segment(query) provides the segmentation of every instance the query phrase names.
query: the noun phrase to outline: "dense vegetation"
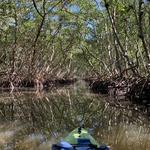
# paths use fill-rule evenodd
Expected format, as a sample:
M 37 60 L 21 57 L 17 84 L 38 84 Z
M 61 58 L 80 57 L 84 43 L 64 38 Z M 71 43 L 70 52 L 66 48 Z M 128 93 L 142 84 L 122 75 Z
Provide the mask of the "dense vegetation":
M 34 97 L 33 94 L 24 96 L 19 92 L 11 97 L 7 92 L 7 97 L 1 96 L 0 101 L 0 121 L 4 123 L 0 127 L 1 134 L 0 144 L 8 140 L 5 130 L 14 130 L 12 138 L 9 142 L 17 149 L 28 146 L 30 141 L 23 138 L 31 133 L 44 131 L 47 136 L 50 132 L 54 137 L 55 130 L 52 131 L 57 125 L 58 129 L 64 130 L 74 128 L 77 122 L 76 117 L 80 116 L 80 112 L 87 120 L 87 124 L 93 128 L 102 127 L 103 133 L 101 129 L 97 132 L 97 137 L 100 138 L 108 139 L 113 143 L 107 143 L 112 145 L 114 149 L 120 148 L 125 149 L 149 149 L 149 129 L 142 124 L 145 120 L 144 115 L 150 116 L 150 34 L 150 0 L 0 0 L 0 91 L 5 90 L 17 91 L 21 87 L 36 87 L 37 93 L 41 97 L 45 94 L 42 88 L 49 89 L 52 95 L 41 98 Z M 51 86 L 58 84 L 71 84 L 79 78 L 84 79 L 90 86 L 94 93 L 110 94 L 110 99 L 104 100 L 106 103 L 102 104 L 102 98 L 98 99 L 93 97 L 89 98 L 84 90 L 82 95 L 75 91 L 71 92 L 61 90 L 56 93 L 52 91 Z M 25 127 L 19 126 L 18 122 L 14 122 L 13 126 L 11 121 L 17 120 L 21 121 Z M 5 122 L 11 125 L 10 129 L 5 125 Z M 141 125 L 137 129 L 133 127 L 137 124 Z M 7 147 L 4 143 L 0 148 Z M 121 130 L 116 128 L 118 123 Z M 79 86 L 74 88 L 79 90 Z M 146 123 L 149 121 L 146 117 Z M 142 115 L 138 115 L 142 111 Z M 67 122 L 67 126 L 63 126 Z M 100 95 L 93 95 L 99 97 Z M 128 133 L 128 127 L 130 132 Z M 29 149 L 29 147 L 23 149 Z
M 0 4 L 0 75 L 2 80 L 19 81 L 26 78 L 31 79 L 61 78 L 80 76 L 88 76 L 92 75 L 110 77 L 118 76 L 122 77 L 137 76 L 149 76 L 150 69 L 150 4 L 148 0 L 100 0 L 3 0 Z

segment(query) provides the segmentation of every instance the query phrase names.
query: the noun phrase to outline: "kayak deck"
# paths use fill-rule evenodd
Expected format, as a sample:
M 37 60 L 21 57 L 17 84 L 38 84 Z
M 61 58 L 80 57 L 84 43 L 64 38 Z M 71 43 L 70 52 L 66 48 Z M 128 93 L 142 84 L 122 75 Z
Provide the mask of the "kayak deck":
M 63 139 L 65 141 L 73 145 L 77 145 L 80 139 L 80 141 L 83 139 L 89 139 L 91 143 L 92 144 L 98 146 L 99 145 L 97 141 L 90 135 L 86 129 L 82 128 L 81 132 L 79 134 L 78 130 L 79 132 L 79 128 L 77 128 L 73 130 L 68 136 Z
M 70 132 L 68 136 L 63 139 L 62 141 L 57 144 L 53 144 L 52 146 L 52 150 L 109 150 L 109 148 L 107 146 L 103 145 L 100 146 L 96 140 L 91 136 L 85 128 L 80 128 L 82 127 L 74 129 L 72 132 Z

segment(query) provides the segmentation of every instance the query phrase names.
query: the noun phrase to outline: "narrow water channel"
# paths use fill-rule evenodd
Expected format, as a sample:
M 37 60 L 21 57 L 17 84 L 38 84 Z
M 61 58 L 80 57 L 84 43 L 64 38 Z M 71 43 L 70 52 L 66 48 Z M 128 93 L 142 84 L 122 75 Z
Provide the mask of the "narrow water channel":
M 104 143 L 110 145 L 112 150 L 150 150 L 150 128 L 148 118 L 142 115 L 138 112 L 128 109 L 128 107 L 124 108 L 118 108 L 109 104 L 106 97 L 90 93 L 86 86 L 80 82 L 77 84 L 65 87 L 54 88 L 46 92 L 37 93 L 28 91 L 24 92 L 16 92 L 11 94 L 6 92 L 1 92 L 0 95 L 0 150 L 50 150 L 51 144 L 56 142 L 60 140 L 65 136 L 73 129 L 77 127 L 82 123 L 88 128 L 94 138 L 100 143 Z

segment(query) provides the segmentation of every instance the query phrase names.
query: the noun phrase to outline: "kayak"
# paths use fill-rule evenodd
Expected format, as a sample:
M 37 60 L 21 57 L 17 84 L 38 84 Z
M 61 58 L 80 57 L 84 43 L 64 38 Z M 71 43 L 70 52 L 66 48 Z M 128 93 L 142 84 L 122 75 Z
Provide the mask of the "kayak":
M 70 132 L 68 136 L 64 138 L 61 142 L 52 145 L 52 150 L 109 150 L 109 147 L 105 145 L 99 145 L 97 141 L 90 135 L 87 129 L 80 127 L 75 129 L 71 132 Z

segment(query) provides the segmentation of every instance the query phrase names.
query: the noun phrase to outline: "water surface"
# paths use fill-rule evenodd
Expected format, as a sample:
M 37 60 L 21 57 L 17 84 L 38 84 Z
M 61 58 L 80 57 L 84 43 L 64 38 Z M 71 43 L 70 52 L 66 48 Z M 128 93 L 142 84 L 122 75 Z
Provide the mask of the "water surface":
M 150 129 L 148 117 L 144 116 L 137 111 L 133 110 L 128 107 L 116 107 L 110 103 L 110 98 L 90 93 L 86 86 L 80 82 L 75 85 L 64 87 L 54 88 L 46 92 L 37 93 L 35 92 L 16 92 L 11 94 L 6 92 L 1 92 L 0 95 L 0 149 L 5 150 L 49 150 L 52 143 L 54 143 L 60 140 L 65 136 L 72 130 L 77 127 L 82 123 L 84 123 L 91 133 L 99 143 L 104 143 L 110 145 L 111 149 L 116 150 L 150 150 Z

